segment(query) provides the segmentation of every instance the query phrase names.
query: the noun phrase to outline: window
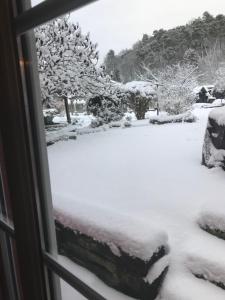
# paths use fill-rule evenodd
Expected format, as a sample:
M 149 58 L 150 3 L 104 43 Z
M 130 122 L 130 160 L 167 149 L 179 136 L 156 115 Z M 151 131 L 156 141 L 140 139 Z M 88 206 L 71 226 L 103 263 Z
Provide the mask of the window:
M 114 0 L 98 2 L 87 8 L 91 18 L 84 14 L 83 18 L 89 22 L 89 29 L 75 23 L 83 11 L 75 10 L 94 1 L 88 0 L 34 0 L 33 7 L 29 0 L 1 0 L 0 5 L 0 97 L 1 101 L 0 116 L 0 298 L 8 300 L 53 300 L 94 299 L 123 300 L 133 298 L 146 300 L 159 298 L 183 299 L 183 295 L 192 300 L 206 293 L 214 300 L 217 288 L 225 289 L 225 260 L 223 263 L 224 242 L 216 239 L 210 241 L 210 234 L 225 240 L 223 192 L 224 194 L 224 174 L 220 168 L 209 170 L 204 167 L 224 166 L 225 137 L 223 110 L 210 112 L 214 106 L 224 106 L 225 89 L 223 77 L 225 70 L 225 38 L 223 32 L 225 16 L 206 13 L 184 25 L 185 21 L 171 29 L 162 29 L 167 16 L 171 20 L 165 26 L 169 28 L 182 17 L 188 17 L 190 3 L 180 3 L 180 12 L 169 2 L 160 0 L 153 5 L 147 0 L 137 1 L 123 0 L 116 7 Z M 105 50 L 109 50 L 104 59 L 98 52 L 102 45 L 98 48 L 93 42 L 94 38 L 85 33 L 86 29 L 101 31 L 102 44 L 107 43 Z M 202 4 L 197 2 L 193 9 L 191 19 Z M 68 14 L 72 9 L 76 11 L 77 17 Z M 143 35 L 146 25 L 153 27 Z M 53 122 L 54 108 L 58 112 Z M 210 282 L 202 284 L 202 278 Z M 213 6 L 216 13 L 219 5 Z M 48 49 L 45 44 L 54 46 Z M 162 284 L 167 273 L 166 282 Z

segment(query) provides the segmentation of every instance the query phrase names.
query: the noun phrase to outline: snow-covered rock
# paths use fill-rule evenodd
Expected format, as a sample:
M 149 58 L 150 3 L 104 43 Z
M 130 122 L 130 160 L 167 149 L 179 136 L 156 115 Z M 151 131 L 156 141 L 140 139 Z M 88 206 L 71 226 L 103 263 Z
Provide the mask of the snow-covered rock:
M 121 250 L 131 256 L 139 258 L 145 261 L 149 261 L 155 252 L 161 247 L 167 245 L 167 235 L 164 231 L 156 229 L 154 225 L 150 226 L 149 222 L 147 227 L 144 221 L 139 220 L 141 219 L 136 220 L 125 215 L 114 211 L 110 211 L 101 207 L 97 207 L 96 205 L 81 203 L 73 199 L 60 196 L 54 197 L 55 216 L 58 221 L 66 227 L 68 227 L 74 230 L 92 237 L 96 240 L 112 247 L 112 250 L 119 255 Z
M 198 278 L 203 279 L 212 283 L 224 289 L 225 289 L 225 277 L 224 266 L 219 265 L 217 262 L 213 261 L 213 256 L 211 260 L 209 258 L 205 259 L 201 256 L 201 253 L 200 253 L 194 257 L 189 257 L 188 260 L 188 267 L 193 274 Z
M 59 252 L 85 267 L 94 273 L 110 286 L 132 297 L 145 300 L 153 299 L 157 296 L 159 289 L 168 269 L 169 262 L 167 258 L 162 258 L 168 251 L 167 240 L 167 236 L 162 230 L 158 230 L 144 223 L 140 220 L 136 220 L 125 215 L 121 215 L 117 212 L 78 202 L 73 199 L 64 198 L 60 198 L 55 206 L 56 228 Z
M 214 210 L 206 211 L 208 210 L 201 212 L 201 214 L 198 220 L 198 223 L 201 228 L 211 234 L 217 237 L 225 240 L 225 213 L 223 213 L 220 211 L 215 212 Z
M 212 110 L 209 115 L 209 119 L 211 119 L 215 121 L 219 126 L 225 126 L 225 108 L 218 108 L 213 110 Z
M 225 108 L 223 107 L 224 108 L 219 108 L 213 109 L 210 113 L 208 118 L 208 122 L 205 134 L 203 149 L 202 156 L 202 163 L 208 167 L 214 167 L 218 166 L 223 167 L 225 166 Z
M 198 225 L 204 230 L 213 235 L 221 239 L 225 239 L 225 204 L 221 198 L 220 201 L 217 201 L 216 206 L 214 201 L 211 202 L 206 205 L 208 206 L 204 206 L 199 214 L 197 221 Z M 225 243 L 224 246 L 225 248 Z

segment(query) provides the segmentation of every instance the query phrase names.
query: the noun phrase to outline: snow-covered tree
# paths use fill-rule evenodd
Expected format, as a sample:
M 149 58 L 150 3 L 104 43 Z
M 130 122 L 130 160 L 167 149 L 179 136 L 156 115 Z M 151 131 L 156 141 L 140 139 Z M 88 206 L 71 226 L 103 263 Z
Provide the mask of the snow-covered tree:
M 73 24 L 69 22 L 68 16 L 57 19 L 37 28 L 35 31 L 38 60 L 38 65 L 40 77 L 43 105 L 47 107 L 55 107 L 55 102 L 59 100 L 64 100 L 68 108 L 68 98 L 87 99 L 98 96 L 108 96 L 109 93 L 112 93 L 110 76 L 106 75 L 104 66 L 98 67 L 98 56 L 97 45 L 91 42 L 89 34 L 83 35 L 79 24 Z
M 90 113 L 94 115 L 97 119 L 94 123 L 95 123 L 95 126 L 98 126 L 109 123 L 113 121 L 117 121 L 121 119 L 123 115 L 122 112 L 121 105 L 121 101 L 117 98 L 115 97 L 111 98 L 107 96 L 95 96 L 88 101 L 87 108 L 88 113 Z
M 149 68 L 145 68 L 145 74 L 142 76 L 155 83 L 158 88 L 158 96 L 160 109 L 165 111 L 171 114 L 178 114 L 182 113 L 186 111 L 190 108 L 194 101 L 193 89 L 198 85 L 198 80 L 197 67 L 193 65 L 189 64 L 175 64 L 177 65 L 166 66 L 163 70 L 159 71 L 154 75 Z
M 199 56 L 196 50 L 195 50 L 191 48 L 190 48 L 185 51 L 183 59 L 186 64 L 191 64 L 197 66 L 198 64 Z
M 213 96 L 217 98 L 218 99 L 224 99 L 225 97 L 225 63 L 222 63 L 216 71 L 214 75 L 214 83 Z
M 104 66 L 105 64 L 107 74 L 109 74 L 113 80 L 120 82 L 121 81 L 120 74 L 118 66 L 118 63 L 115 54 L 116 53 L 112 50 L 110 50 L 106 56 L 104 60 Z
M 200 72 L 204 75 L 202 78 L 203 83 L 206 82 L 211 83 L 215 81 L 215 76 L 216 72 L 220 67 L 221 63 L 225 60 L 224 50 L 222 49 L 218 40 L 215 40 L 215 41 L 211 46 L 210 48 L 205 50 L 205 54 L 199 57 L 198 65 L 199 67 Z
M 215 73 L 215 88 L 219 91 L 224 91 L 225 89 L 225 64 L 222 64 L 217 70 Z

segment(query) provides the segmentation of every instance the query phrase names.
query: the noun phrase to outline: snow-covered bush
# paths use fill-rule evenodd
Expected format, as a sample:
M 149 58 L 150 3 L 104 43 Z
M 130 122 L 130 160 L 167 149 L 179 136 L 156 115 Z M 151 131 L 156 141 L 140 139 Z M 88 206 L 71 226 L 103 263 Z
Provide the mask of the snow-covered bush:
M 96 118 L 97 120 L 91 125 L 94 126 L 100 126 L 111 122 L 120 120 L 123 116 L 120 99 L 116 97 L 102 96 L 97 96 L 88 100 L 87 105 L 87 112 L 93 114 Z
M 126 115 L 125 119 L 127 122 L 131 122 L 132 120 L 132 116 L 130 115 Z
M 146 98 L 141 96 L 140 92 L 135 92 L 137 93 L 130 92 L 127 99 L 129 108 L 133 110 L 138 121 L 145 118 L 145 114 L 148 110 L 150 105 L 150 99 Z
M 140 120 L 145 118 L 145 114 L 149 109 L 151 105 L 155 102 L 156 96 L 156 92 L 151 83 L 150 82 L 140 81 L 131 81 L 133 82 L 129 82 L 124 85 L 124 90 L 126 94 L 126 98 L 127 106 L 130 109 L 134 112 L 137 119 Z
M 57 114 L 57 110 L 55 109 L 44 109 L 43 112 L 44 120 L 44 124 L 47 125 L 52 125 L 54 124 L 53 119 L 56 114 Z
M 125 120 L 123 124 L 123 127 L 131 127 L 132 125 L 131 121 Z
M 153 117 L 150 118 L 149 123 L 152 124 L 157 124 L 162 125 L 160 124 L 175 123 L 183 123 L 181 122 L 191 123 L 196 122 L 197 119 L 195 115 L 194 115 L 190 112 L 185 113 L 176 115 L 161 115 Z

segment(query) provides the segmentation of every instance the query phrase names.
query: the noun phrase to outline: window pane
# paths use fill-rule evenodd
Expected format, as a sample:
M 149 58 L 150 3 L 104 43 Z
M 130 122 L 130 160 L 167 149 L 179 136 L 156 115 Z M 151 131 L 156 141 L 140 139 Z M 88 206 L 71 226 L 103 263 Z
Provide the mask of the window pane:
M 6 280 L 4 289 L 5 288 L 8 290 L 9 300 L 18 300 L 22 299 L 22 295 L 20 283 L 20 278 L 18 265 L 16 247 L 14 242 L 15 241 L 10 238 L 0 229 L 0 259 L 2 262 L 3 273 L 2 276 L 4 274 L 3 278 Z
M 93 273 L 89 271 L 85 268 L 71 261 L 71 260 L 64 256 L 60 255 L 57 260 L 64 266 L 72 273 L 89 286 L 105 298 L 105 299 L 110 300 L 130 300 L 134 299 L 123 294 L 108 286 Z M 72 298 L 77 292 L 73 293 L 71 287 L 62 280 L 61 281 L 62 295 L 63 300 L 73 300 L 73 298 Z M 78 298 L 80 300 L 86 299 L 84 297 L 80 295 Z
M 33 7 L 45 1 L 46 0 L 31 0 L 31 6 Z
M 139 202 L 135 201 L 138 196 L 135 181 L 142 197 L 147 197 L 148 189 L 143 188 L 143 182 L 148 186 L 145 175 L 141 176 L 145 161 L 149 155 L 141 155 L 147 132 L 148 119 L 135 122 L 135 128 L 130 130 L 134 112 L 129 111 L 124 99 L 123 85 L 119 78 L 118 71 L 111 75 L 103 64 L 104 55 L 100 55 L 92 34 L 87 34 L 81 25 L 76 22 L 77 14 L 69 15 L 58 18 L 35 29 L 36 45 L 41 93 L 41 103 L 43 111 L 53 203 L 59 259 L 73 273 L 101 295 L 108 299 L 128 299 L 139 298 L 145 295 L 152 295 L 156 297 L 167 270 L 167 265 L 163 264 L 157 276 L 152 282 L 148 283 L 145 279 L 153 264 L 168 253 L 167 238 L 163 230 L 156 230 L 152 235 L 151 225 L 147 214 L 142 224 L 143 210 L 136 216 L 139 209 Z M 155 93 L 151 87 L 151 94 L 147 100 L 147 110 L 153 109 L 148 113 L 156 115 Z M 138 135 L 139 127 L 146 127 L 140 143 L 137 147 L 135 140 Z M 140 165 L 135 161 L 137 156 L 143 157 Z M 138 171 L 133 173 L 134 164 Z M 128 173 L 132 181 L 127 180 Z M 146 228 L 146 219 L 148 224 Z M 146 267 L 146 258 L 148 262 Z
M 4 221 L 9 223 L 9 225 L 12 225 L 12 214 L 11 210 L 10 199 L 8 189 L 6 173 L 4 166 L 4 157 L 3 146 L 1 142 L 1 135 L 0 138 L 0 219 L 3 219 Z
M 224 166 L 224 131 L 219 114 L 214 114 L 212 120 L 208 119 L 210 110 L 215 106 L 224 106 L 224 100 L 214 99 L 225 95 L 223 83 L 224 65 L 224 39 L 213 31 L 215 21 L 221 29 L 225 16 L 214 17 L 207 13 L 194 21 L 180 24 L 174 15 L 170 21 L 177 22 L 173 29 L 168 30 L 167 13 L 156 7 L 155 22 L 149 24 L 149 12 L 155 9 L 145 1 L 141 4 L 130 0 L 128 15 L 127 4 L 120 4 L 118 9 L 113 1 L 100 1 L 85 10 L 53 20 L 35 30 L 38 62 L 41 90 L 41 103 L 43 110 L 56 232 L 58 247 L 59 261 L 85 282 L 108 299 L 145 298 L 150 295 L 157 295 L 168 269 L 168 236 L 172 252 L 185 261 L 174 266 L 183 269 L 188 256 L 198 257 L 197 247 L 209 263 L 211 258 L 204 245 L 207 241 L 199 228 L 198 234 L 193 228 L 194 224 L 221 238 L 225 235 L 217 230 L 220 226 L 220 209 L 225 212 L 220 200 L 215 200 L 218 205 L 211 204 L 215 194 L 223 200 L 224 182 L 220 171 L 211 172 L 201 166 L 202 146 L 206 132 L 202 163 L 210 167 Z M 169 276 L 171 291 L 176 284 L 169 270 Z M 185 230 L 185 247 L 180 239 Z M 157 19 L 165 20 L 165 24 L 157 23 Z M 202 216 L 202 206 L 208 207 Z M 191 265 L 192 273 L 199 271 Z M 206 278 L 203 273 L 195 276 Z M 214 230 L 210 228 L 212 217 Z M 197 246 L 192 249 L 194 239 Z M 144 35 L 148 27 L 152 29 Z M 165 298 L 171 293 L 168 289 Z M 199 28 L 203 28 L 199 37 Z M 211 84 L 217 81 L 217 87 Z M 219 92 L 222 84 L 223 92 Z M 201 180 L 207 184 L 199 184 Z M 184 247 L 188 255 L 183 253 Z M 207 119 L 209 124 L 206 130 Z
M 204 246 L 209 244 L 207 238 L 202 232 L 202 228 L 209 233 L 224 238 L 224 227 L 221 232 L 225 209 L 220 200 L 224 195 L 224 177 L 218 168 L 212 172 L 201 166 L 202 143 L 206 132 L 202 163 L 209 167 L 224 166 L 224 113 L 215 113 L 206 130 L 206 125 L 210 109 L 224 105 L 224 99 L 214 99 L 225 96 L 224 79 L 225 67 L 223 26 L 225 19 L 221 14 L 215 17 L 206 12 L 196 20 L 196 5 L 189 16 L 190 8 L 181 3 L 176 13 L 169 0 L 163 11 L 160 4 L 152 6 L 148 1 L 123 1 L 117 8 L 114 1 L 99 1 L 93 10 L 84 11 L 59 18 L 40 27 L 35 30 L 41 93 L 50 171 L 54 213 L 59 256 L 59 261 L 80 278 L 108 299 L 126 299 L 130 295 L 140 299 L 152 294 L 156 297 L 168 268 L 168 253 L 167 234 L 172 251 L 172 269 L 183 270 L 185 265 L 190 263 L 188 257 L 200 262 L 199 266 L 192 263 L 190 268 L 196 277 L 205 278 L 222 262 L 218 258 L 212 271 L 202 274 L 206 260 L 211 267 L 211 250 Z M 175 291 L 178 285 L 169 271 L 165 299 Z M 64 297 L 77 296 L 64 282 L 63 287 Z M 209 280 L 221 286 L 216 280 L 222 274 L 217 274 Z M 220 253 L 219 258 L 223 256 L 223 248 L 217 245 L 216 250 Z M 107 287 L 104 282 L 125 294 L 120 293 Z M 198 258 L 200 252 L 203 258 L 203 264 Z M 186 269 L 178 278 L 187 275 Z M 202 215 L 202 206 L 208 207 Z M 85 32 L 90 30 L 94 30 L 90 35 Z
M 75 300 L 73 299 L 80 300 L 85 300 L 86 298 L 84 297 L 79 293 L 72 287 L 63 280 L 62 279 L 60 280 L 62 295 L 62 300 Z

